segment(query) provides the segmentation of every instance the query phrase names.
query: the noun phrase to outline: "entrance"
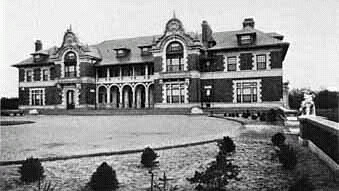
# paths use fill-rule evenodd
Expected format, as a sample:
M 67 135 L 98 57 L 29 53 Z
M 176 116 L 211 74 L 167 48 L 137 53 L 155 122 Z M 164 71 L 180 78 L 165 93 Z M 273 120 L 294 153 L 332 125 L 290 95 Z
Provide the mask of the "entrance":
M 66 103 L 67 109 L 73 109 L 75 108 L 74 97 L 74 90 L 68 90 L 66 96 Z

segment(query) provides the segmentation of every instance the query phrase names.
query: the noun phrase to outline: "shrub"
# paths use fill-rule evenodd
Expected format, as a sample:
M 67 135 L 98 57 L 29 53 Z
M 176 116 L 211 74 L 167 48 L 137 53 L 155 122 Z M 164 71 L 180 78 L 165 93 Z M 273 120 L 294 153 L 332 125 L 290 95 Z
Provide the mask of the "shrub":
M 246 112 L 243 112 L 242 115 L 243 118 L 248 118 L 248 116 Z
M 118 184 L 119 184 L 116 176 L 116 172 L 113 170 L 111 166 L 110 166 L 105 162 L 103 162 L 96 170 L 92 175 L 92 176 L 89 183 L 88 183 L 91 188 L 96 191 L 97 190 L 101 190 L 99 191 L 106 190 L 116 190 L 114 189 L 118 188 Z
M 237 111 L 235 114 L 236 117 L 239 117 L 239 113 Z
M 255 120 L 259 117 L 255 114 L 252 114 L 251 117 L 252 120 Z
M 230 114 L 225 113 L 224 112 L 224 117 L 226 117 Z
M 146 167 L 152 167 L 156 164 L 155 159 L 159 157 L 157 153 L 155 153 L 153 149 L 149 147 L 146 147 L 143 152 L 141 156 L 141 163 Z
M 235 145 L 232 139 L 228 136 L 227 137 L 223 137 L 223 139 L 217 142 L 217 146 L 219 147 L 219 151 L 223 154 L 225 154 L 235 151 L 236 146 Z
M 266 113 L 263 113 L 261 114 L 259 119 L 261 120 L 259 121 L 266 121 Z
M 32 158 L 27 158 L 23 163 L 21 167 L 19 167 L 19 172 L 21 176 L 20 175 L 20 180 L 24 182 L 34 182 L 44 178 L 44 170 L 42 165 L 39 159 L 31 157 Z
M 314 190 L 314 188 L 312 184 L 309 180 L 308 178 L 303 176 L 303 177 L 297 180 L 289 189 L 289 191 L 310 191 Z
M 270 109 L 268 113 L 267 114 L 266 120 L 269 122 L 271 122 L 276 121 L 277 111 L 273 109 Z
M 287 145 L 281 145 L 280 148 L 280 152 L 278 154 L 279 160 L 282 164 L 285 169 L 292 169 L 296 166 L 297 162 L 297 157 L 296 152 L 291 146 Z
M 274 146 L 276 146 L 280 147 L 280 146 L 284 145 L 285 140 L 286 140 L 285 136 L 281 133 L 279 132 L 272 136 L 271 140 Z

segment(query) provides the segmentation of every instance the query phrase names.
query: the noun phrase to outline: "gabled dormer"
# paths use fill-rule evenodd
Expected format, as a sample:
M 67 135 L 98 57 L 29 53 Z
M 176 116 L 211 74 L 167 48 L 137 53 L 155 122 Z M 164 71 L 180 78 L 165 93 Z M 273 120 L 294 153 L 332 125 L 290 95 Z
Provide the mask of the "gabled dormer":
M 152 45 L 143 45 L 141 46 L 137 46 L 140 48 L 141 56 L 148 56 L 152 54 L 151 50 L 152 52 Z
M 118 58 L 122 58 L 128 56 L 130 52 L 130 49 L 129 48 L 121 47 L 123 48 L 118 48 L 114 49 L 116 53 L 116 57 Z
M 254 45 L 256 42 L 256 32 L 252 29 L 254 29 L 255 23 L 253 18 L 245 18 L 243 24 L 243 29 L 242 31 L 237 33 L 237 41 L 239 46 L 245 46 Z

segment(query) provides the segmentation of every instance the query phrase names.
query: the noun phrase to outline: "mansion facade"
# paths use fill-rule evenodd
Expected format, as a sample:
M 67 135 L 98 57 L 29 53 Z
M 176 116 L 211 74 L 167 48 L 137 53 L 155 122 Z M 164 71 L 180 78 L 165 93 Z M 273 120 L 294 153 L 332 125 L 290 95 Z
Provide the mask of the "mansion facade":
M 172 107 L 185 108 L 197 106 L 201 107 L 224 107 L 246 105 L 260 106 L 261 104 L 282 105 L 283 95 L 283 62 L 290 43 L 283 42 L 283 36 L 276 33 L 266 33 L 256 29 L 253 18 L 244 19 L 241 30 L 213 33 L 211 28 L 206 21 L 201 22 L 202 32 L 198 34 L 185 32 L 182 22 L 175 16 L 166 23 L 164 34 L 159 35 L 122 39 L 110 40 L 94 45 L 86 45 L 81 43 L 71 28 L 66 31 L 61 46 L 43 49 L 41 41 L 35 41 L 35 50 L 30 58 L 14 65 L 19 71 L 19 104 L 21 109 L 52 109 L 97 108 L 168 108 Z

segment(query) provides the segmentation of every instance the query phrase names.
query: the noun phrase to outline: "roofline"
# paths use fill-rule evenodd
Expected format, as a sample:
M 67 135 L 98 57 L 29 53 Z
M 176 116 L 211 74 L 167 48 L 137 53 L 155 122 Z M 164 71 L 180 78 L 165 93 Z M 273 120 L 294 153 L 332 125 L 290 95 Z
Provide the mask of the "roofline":
M 15 64 L 11 65 L 11 67 L 22 68 L 22 67 L 33 66 L 48 65 L 52 65 L 55 63 L 53 62 L 45 62 L 43 63 L 34 63 L 20 64 Z
M 117 63 L 104 64 L 100 64 L 100 63 L 93 66 L 96 67 L 102 67 L 107 66 L 120 65 L 124 65 L 135 64 L 150 63 L 155 63 L 152 61 L 148 61 L 144 62 L 131 62 Z
M 226 47 L 214 48 L 213 47 L 206 50 L 208 51 L 212 51 L 227 50 L 244 50 L 260 48 L 271 47 L 269 48 L 274 47 L 282 47 L 287 46 L 288 48 L 289 44 L 290 43 L 285 42 L 273 44 L 262 45 L 246 46 L 232 47 L 228 47 L 230 48 Z

